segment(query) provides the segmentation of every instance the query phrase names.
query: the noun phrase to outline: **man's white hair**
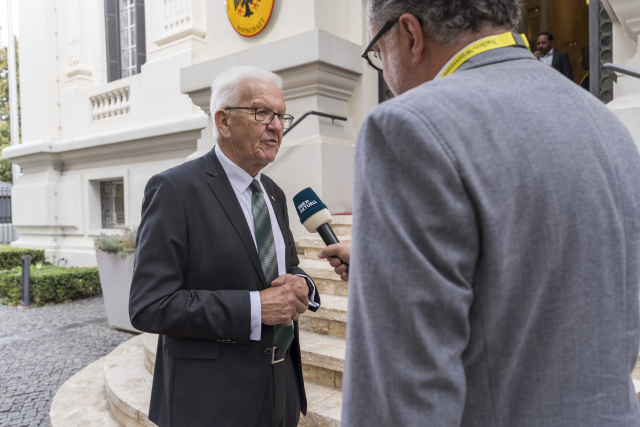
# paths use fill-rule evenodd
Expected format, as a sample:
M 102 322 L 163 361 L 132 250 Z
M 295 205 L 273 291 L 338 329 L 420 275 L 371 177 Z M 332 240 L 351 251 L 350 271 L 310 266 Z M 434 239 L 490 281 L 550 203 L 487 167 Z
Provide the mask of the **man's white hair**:
M 217 110 L 224 109 L 230 107 L 243 107 L 237 104 L 241 99 L 243 89 L 242 84 L 247 80 L 264 82 L 273 84 L 281 90 L 283 85 L 283 79 L 278 75 L 272 72 L 253 66 L 235 66 L 219 74 L 215 79 L 211 87 L 210 109 L 211 115 L 214 119 L 213 132 L 213 137 L 217 140 L 219 136 L 219 132 L 215 123 L 215 114 Z M 234 114 L 235 110 L 230 112 Z

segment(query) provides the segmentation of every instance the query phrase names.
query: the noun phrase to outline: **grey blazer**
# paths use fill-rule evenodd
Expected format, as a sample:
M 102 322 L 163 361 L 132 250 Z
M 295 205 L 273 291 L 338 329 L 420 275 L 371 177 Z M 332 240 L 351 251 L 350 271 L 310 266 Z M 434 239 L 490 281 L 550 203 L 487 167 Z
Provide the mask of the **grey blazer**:
M 353 242 L 350 274 L 347 354 L 344 383 L 343 426 L 425 426 L 568 427 L 640 426 L 640 412 L 630 376 L 637 359 L 640 340 L 639 330 L 640 156 L 626 128 L 601 102 L 522 48 L 503 48 L 475 56 L 449 77 L 426 83 L 374 109 L 361 126 L 356 155 Z

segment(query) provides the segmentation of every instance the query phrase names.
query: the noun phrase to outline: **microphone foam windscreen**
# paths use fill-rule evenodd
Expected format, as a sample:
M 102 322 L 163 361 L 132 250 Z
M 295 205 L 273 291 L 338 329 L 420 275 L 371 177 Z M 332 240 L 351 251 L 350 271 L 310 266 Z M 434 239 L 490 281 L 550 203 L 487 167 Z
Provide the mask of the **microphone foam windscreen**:
M 316 213 L 324 209 L 328 208 L 319 198 L 311 188 L 306 188 L 293 197 L 293 201 L 300 219 L 303 224 L 308 219 Z

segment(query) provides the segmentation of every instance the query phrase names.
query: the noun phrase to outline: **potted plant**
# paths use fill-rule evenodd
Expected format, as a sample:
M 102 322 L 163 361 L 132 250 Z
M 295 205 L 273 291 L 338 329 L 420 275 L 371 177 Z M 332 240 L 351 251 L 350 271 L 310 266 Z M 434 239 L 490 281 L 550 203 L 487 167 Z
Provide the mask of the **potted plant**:
M 138 227 L 127 227 L 122 229 L 122 233 L 114 235 L 101 233 L 95 240 L 96 254 L 101 285 L 109 327 L 135 332 L 140 332 L 131 325 L 129 314 L 129 296 L 133 272 L 133 263 L 135 251 L 135 241 Z

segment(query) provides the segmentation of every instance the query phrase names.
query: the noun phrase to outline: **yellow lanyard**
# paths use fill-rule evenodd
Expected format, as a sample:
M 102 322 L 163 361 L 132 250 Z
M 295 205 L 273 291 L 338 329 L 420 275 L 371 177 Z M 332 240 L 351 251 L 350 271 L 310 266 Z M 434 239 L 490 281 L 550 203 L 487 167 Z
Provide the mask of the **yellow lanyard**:
M 589 75 L 589 72 L 587 72 L 585 76 L 582 79 L 579 85 L 581 86 Z
M 441 76 L 444 77 L 452 74 L 465 62 L 472 57 L 483 52 L 510 46 L 516 46 L 530 49 L 530 46 L 526 37 L 524 34 L 516 34 L 509 32 L 503 34 L 486 38 L 481 40 L 466 48 L 457 56 L 450 60 Z

